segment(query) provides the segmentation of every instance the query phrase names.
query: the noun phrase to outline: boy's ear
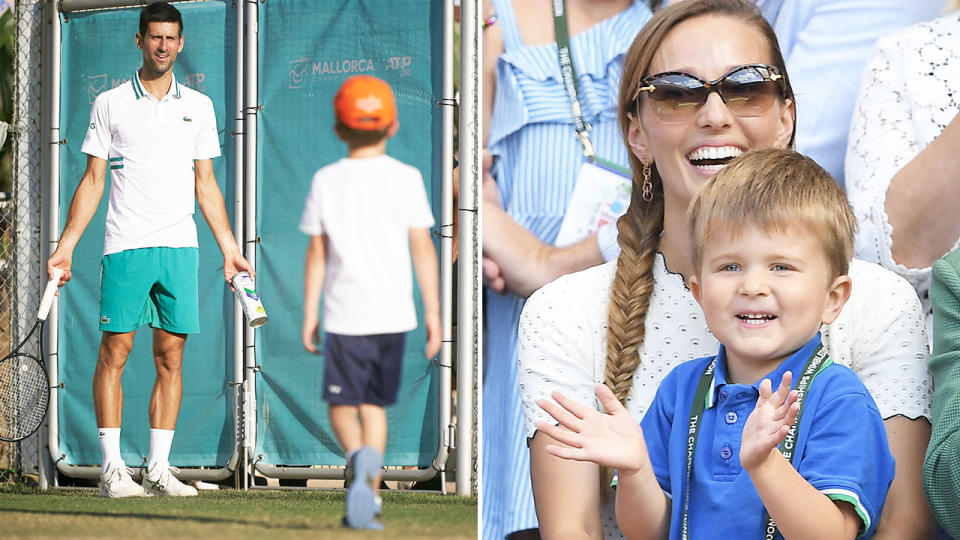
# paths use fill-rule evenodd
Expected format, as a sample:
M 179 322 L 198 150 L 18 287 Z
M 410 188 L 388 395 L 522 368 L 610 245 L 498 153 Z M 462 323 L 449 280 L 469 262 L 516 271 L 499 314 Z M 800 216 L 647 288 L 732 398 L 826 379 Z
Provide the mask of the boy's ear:
M 387 131 L 387 138 L 391 138 L 396 135 L 397 132 L 399 128 L 399 120 L 394 120 L 394 121 L 389 127 Z
M 694 274 L 689 277 L 689 287 L 695 299 L 698 303 L 702 303 L 701 300 L 701 289 L 699 281 L 697 275 Z
M 827 293 L 827 299 L 822 318 L 823 324 L 830 324 L 834 322 L 839 315 L 843 306 L 850 296 L 852 289 L 852 281 L 848 275 L 845 275 L 835 277 Z

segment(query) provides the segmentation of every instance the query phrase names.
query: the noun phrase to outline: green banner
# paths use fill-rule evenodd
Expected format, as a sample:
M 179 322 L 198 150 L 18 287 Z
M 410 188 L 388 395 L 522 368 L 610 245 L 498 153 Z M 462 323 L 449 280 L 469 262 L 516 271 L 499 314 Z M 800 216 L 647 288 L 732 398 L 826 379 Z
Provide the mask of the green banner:
M 272 320 L 258 333 L 257 360 L 261 368 L 257 381 L 258 431 L 256 451 L 263 463 L 286 465 L 343 465 L 343 455 L 329 425 L 325 403 L 321 399 L 323 359 L 305 352 L 301 342 L 304 255 L 309 238 L 298 231 L 298 224 L 314 171 L 347 155 L 347 148 L 334 134 L 333 96 L 341 83 L 352 74 L 374 75 L 390 83 L 397 97 L 400 130 L 388 143 L 386 153 L 421 170 L 439 225 L 441 109 L 435 104 L 440 100 L 442 77 L 442 2 L 417 0 L 345 0 L 335 1 L 287 0 L 266 2 L 260 6 L 259 95 L 263 108 L 258 117 L 258 288 Z M 420 300 L 416 292 L 420 327 L 408 334 L 399 402 L 388 409 L 389 434 L 385 463 L 389 465 L 429 465 L 439 445 L 437 402 L 438 367 L 424 358 L 425 337 Z

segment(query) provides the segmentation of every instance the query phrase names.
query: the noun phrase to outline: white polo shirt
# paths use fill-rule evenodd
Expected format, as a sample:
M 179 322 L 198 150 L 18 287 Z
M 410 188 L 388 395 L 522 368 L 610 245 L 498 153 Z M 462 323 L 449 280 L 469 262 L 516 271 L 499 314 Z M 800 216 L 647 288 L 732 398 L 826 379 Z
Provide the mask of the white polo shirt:
M 212 101 L 203 94 L 181 85 L 174 79 L 168 93 L 160 101 L 145 91 L 137 73 L 130 81 L 98 95 L 92 108 L 90 121 L 81 150 L 88 155 L 108 160 L 111 177 L 111 184 L 105 232 L 104 255 L 131 249 L 150 247 L 198 247 L 194 220 L 195 198 L 194 160 L 209 159 L 220 155 L 219 139 Z

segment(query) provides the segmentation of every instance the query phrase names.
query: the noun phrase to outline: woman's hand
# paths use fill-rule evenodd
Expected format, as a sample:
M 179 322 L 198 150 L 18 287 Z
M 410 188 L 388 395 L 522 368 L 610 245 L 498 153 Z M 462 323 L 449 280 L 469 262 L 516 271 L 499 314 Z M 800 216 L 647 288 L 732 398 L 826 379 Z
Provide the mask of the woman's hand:
M 490 151 L 484 148 L 482 152 L 482 197 L 484 209 L 489 205 L 499 209 L 503 208 L 502 202 L 496 180 L 491 173 L 493 162 L 493 157 Z M 486 286 L 498 293 L 504 294 L 507 290 L 507 285 L 498 263 L 484 253 L 482 260 L 483 275 Z

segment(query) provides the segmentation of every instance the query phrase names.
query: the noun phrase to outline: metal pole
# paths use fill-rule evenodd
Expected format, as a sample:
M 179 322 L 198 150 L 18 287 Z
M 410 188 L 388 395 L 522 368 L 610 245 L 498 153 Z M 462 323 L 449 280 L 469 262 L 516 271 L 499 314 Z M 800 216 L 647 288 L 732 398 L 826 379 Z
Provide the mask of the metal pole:
M 244 0 L 245 7 L 244 24 L 244 85 L 244 211 L 245 215 L 243 252 L 245 256 L 252 266 L 256 269 L 256 212 L 257 156 L 258 68 L 258 4 L 256 0 Z M 243 393 L 244 411 L 244 449 L 248 459 L 252 458 L 255 447 L 256 433 L 256 417 L 255 384 L 256 380 L 255 337 L 254 330 L 244 324 L 244 360 L 245 364 Z M 250 467 L 250 475 L 244 475 L 247 482 L 254 471 Z
M 48 211 L 45 228 L 40 237 L 47 240 L 46 248 L 41 254 L 41 266 L 40 275 L 46 276 L 46 261 L 55 249 L 59 238 L 60 120 L 61 30 L 58 14 L 52 1 L 44 4 L 43 18 L 47 37 L 43 44 L 48 48 L 48 69 L 46 76 L 45 100 L 42 111 L 49 130 L 48 144 L 42 149 L 42 162 L 47 164 L 42 178 L 47 190 Z M 47 418 L 47 434 L 46 445 L 49 450 L 44 456 L 42 440 L 38 438 L 38 462 L 41 477 L 40 484 L 41 490 L 49 487 L 50 479 L 46 475 L 49 465 L 55 487 L 57 483 L 56 474 L 52 467 L 52 460 L 58 452 L 58 377 L 57 350 L 58 328 L 58 302 L 55 302 L 48 320 L 44 346 L 48 353 L 44 359 L 51 387 Z
M 481 349 L 481 281 L 480 264 L 481 260 L 479 194 L 481 168 L 480 135 L 481 129 L 479 72 L 481 59 L 479 6 L 478 0 L 462 0 L 461 5 L 460 134 L 459 238 L 458 295 L 457 359 L 458 367 L 457 475 L 457 495 L 471 495 L 473 486 L 471 480 L 474 470 L 473 455 L 475 442 L 473 438 L 476 381 L 482 380 L 479 373 Z
M 235 108 L 234 131 L 234 235 L 239 246 L 243 246 L 244 224 L 243 189 L 244 167 L 244 117 L 243 113 L 244 101 L 244 53 L 245 49 L 244 36 L 244 3 L 237 3 L 236 11 Z M 243 390 L 244 370 L 244 356 L 243 339 L 244 333 L 243 314 L 238 300 L 234 299 L 233 339 L 234 353 L 234 384 L 235 446 L 239 455 L 239 466 L 236 476 L 236 487 L 246 489 L 245 481 L 248 468 L 246 447 L 242 438 L 245 406 Z
M 443 20 L 443 71 L 441 111 L 442 115 L 441 172 L 440 281 L 440 301 L 442 328 L 442 345 L 440 353 L 440 397 L 439 401 L 440 445 L 433 467 L 441 473 L 441 491 L 445 494 L 445 464 L 449 454 L 449 448 L 454 446 L 455 434 L 451 416 L 452 386 L 452 316 L 453 294 L 453 182 L 454 72 L 453 54 L 454 40 L 454 0 L 445 0 Z

